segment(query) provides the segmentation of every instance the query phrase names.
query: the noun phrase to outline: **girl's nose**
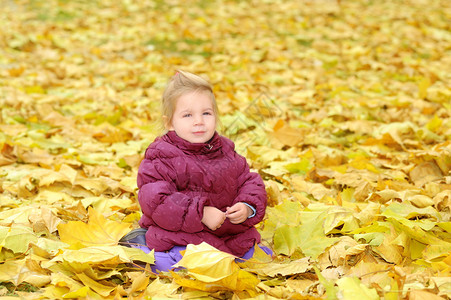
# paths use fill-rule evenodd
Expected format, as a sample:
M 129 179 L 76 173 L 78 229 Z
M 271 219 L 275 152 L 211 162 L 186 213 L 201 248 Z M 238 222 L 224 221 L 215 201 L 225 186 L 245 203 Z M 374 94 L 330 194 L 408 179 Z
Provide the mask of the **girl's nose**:
M 204 121 L 203 120 L 203 116 L 196 116 L 195 119 L 195 125 L 202 125 Z

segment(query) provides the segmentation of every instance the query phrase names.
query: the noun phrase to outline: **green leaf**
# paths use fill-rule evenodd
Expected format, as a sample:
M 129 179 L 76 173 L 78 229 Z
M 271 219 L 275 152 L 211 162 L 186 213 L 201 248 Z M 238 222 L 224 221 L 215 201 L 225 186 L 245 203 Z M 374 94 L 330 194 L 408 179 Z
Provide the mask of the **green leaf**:
M 15 253 L 22 253 L 26 252 L 28 248 L 30 243 L 36 243 L 38 239 L 31 228 L 19 225 L 12 227 L 8 227 L 0 226 L 0 246 L 11 250 Z
M 359 278 L 353 277 L 343 277 L 336 281 L 339 289 L 339 293 L 342 295 L 343 299 L 350 300 L 359 300 L 363 299 L 368 300 L 376 300 L 380 299 L 377 292 L 374 288 L 372 289 L 368 288 L 360 282 Z
M 301 228 L 290 225 L 282 225 L 275 230 L 274 237 L 274 245 L 276 252 L 282 254 L 286 255 L 290 255 L 294 253 L 296 249 L 302 244 L 301 237 Z
M 326 237 L 324 230 L 324 222 L 326 218 L 328 206 L 323 206 L 311 206 L 305 210 L 300 212 L 300 219 L 302 220 L 302 224 L 298 225 L 287 225 L 287 224 L 277 227 L 274 234 L 274 245 L 276 252 L 287 255 L 293 254 L 298 247 L 304 255 L 309 256 L 315 259 L 328 247 L 337 241 L 339 239 Z M 315 210 L 308 210 L 311 207 Z
M 430 218 L 434 221 L 439 221 L 441 218 L 440 214 L 435 209 L 431 207 L 421 208 L 416 207 L 408 203 L 401 203 L 396 202 L 392 203 L 384 209 L 381 215 L 383 216 L 396 218 L 397 219 L 411 219 L 419 217 L 426 217 Z
M 307 158 L 303 157 L 300 162 L 293 163 L 287 164 L 284 167 L 291 173 L 305 174 L 311 169 L 311 165 L 309 160 Z
M 326 296 L 328 300 L 333 300 L 338 299 L 337 296 L 337 290 L 333 282 L 328 280 L 322 275 L 320 271 L 317 267 L 313 267 L 315 272 L 318 277 L 319 281 L 324 287 L 326 290 Z
M 436 237 L 432 234 L 425 231 L 419 227 L 415 226 L 409 226 L 410 224 L 407 225 L 402 222 L 392 219 L 388 219 L 395 227 L 399 231 L 406 233 L 410 237 L 423 244 L 428 245 L 423 252 L 424 258 L 428 260 L 437 259 L 435 258 L 447 256 L 451 250 L 451 243 L 442 240 Z

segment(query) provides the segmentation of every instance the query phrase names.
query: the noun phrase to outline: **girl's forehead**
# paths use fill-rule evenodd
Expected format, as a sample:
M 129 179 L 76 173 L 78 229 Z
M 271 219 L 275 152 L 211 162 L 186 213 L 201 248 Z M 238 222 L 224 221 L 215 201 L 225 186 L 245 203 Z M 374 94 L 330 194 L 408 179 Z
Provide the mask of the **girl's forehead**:
M 214 105 L 210 95 L 204 92 L 192 92 L 181 95 L 175 102 L 176 108 L 182 107 L 191 108 L 196 108 L 200 107 L 205 108 L 213 108 Z

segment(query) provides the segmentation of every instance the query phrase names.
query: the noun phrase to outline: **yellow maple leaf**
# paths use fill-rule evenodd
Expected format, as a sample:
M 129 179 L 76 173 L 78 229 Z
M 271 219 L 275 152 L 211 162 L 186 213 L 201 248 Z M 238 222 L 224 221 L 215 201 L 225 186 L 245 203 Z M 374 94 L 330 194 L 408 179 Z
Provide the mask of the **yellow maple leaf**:
M 106 285 L 95 280 L 94 280 L 85 274 L 83 273 L 76 274 L 76 276 L 85 286 L 87 286 L 94 291 L 103 297 L 107 297 L 115 288 L 115 286 L 107 285 Z
M 143 262 L 152 263 L 154 262 L 153 251 L 147 254 L 141 250 L 136 248 L 131 248 L 117 245 L 115 246 L 104 246 L 86 247 L 82 249 L 74 250 L 66 250 L 61 255 L 54 259 L 54 261 L 66 261 L 69 263 L 75 263 L 82 264 L 86 263 L 90 265 L 106 264 L 111 265 L 116 265 L 120 263 L 126 263 L 132 260 L 138 260 Z
M 182 276 L 177 273 L 171 272 L 172 278 L 173 276 L 175 282 L 181 286 L 192 289 L 203 291 L 213 292 L 217 291 L 226 290 L 241 291 L 245 291 L 250 294 L 252 298 L 256 295 L 255 288 L 260 282 L 259 279 L 252 274 L 240 269 L 231 275 L 224 278 L 220 280 L 211 282 L 206 282 L 199 280 L 194 280 L 191 278 L 187 278 Z
M 234 290 L 235 291 L 247 291 L 250 293 L 254 293 L 255 286 L 260 282 L 254 275 L 241 269 L 235 261 L 235 256 L 218 250 L 204 242 L 198 245 L 188 245 L 185 253 L 182 259 L 174 267 L 183 267 L 187 268 L 188 274 L 198 280 L 189 279 L 172 272 L 171 271 L 176 283 L 182 286 L 204 291 Z
M 239 266 L 234 261 L 236 257 L 231 254 L 220 251 L 217 249 L 204 242 L 202 244 L 196 245 L 189 244 L 183 257 L 174 267 L 184 267 L 188 269 L 188 273 L 197 279 L 206 282 L 212 282 L 220 280 L 230 275 L 239 270 Z
M 427 96 L 427 91 L 430 86 L 431 86 L 431 82 L 430 78 L 426 77 L 422 77 L 418 84 L 418 97 L 421 99 L 425 99 Z
M 71 245 L 71 248 L 77 249 L 90 246 L 107 246 L 116 245 L 120 238 L 126 234 L 130 229 L 130 224 L 117 222 L 109 220 L 104 217 L 93 208 L 89 208 L 88 212 L 89 216 L 89 220 L 87 224 L 80 221 L 70 221 L 66 224 L 58 224 L 58 230 L 61 241 Z
M 128 294 L 131 295 L 136 292 L 142 291 L 146 289 L 149 284 L 149 278 L 145 272 L 144 272 L 137 276 L 133 279 L 133 280 L 131 288 L 128 290 Z

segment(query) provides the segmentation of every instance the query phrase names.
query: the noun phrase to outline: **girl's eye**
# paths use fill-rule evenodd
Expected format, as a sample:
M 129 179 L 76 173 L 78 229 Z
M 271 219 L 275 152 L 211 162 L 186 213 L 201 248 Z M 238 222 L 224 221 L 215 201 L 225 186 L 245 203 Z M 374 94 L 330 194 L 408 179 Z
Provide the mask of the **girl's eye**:
M 184 114 L 183 117 L 190 117 L 192 115 L 190 114 Z
M 204 112 L 204 115 L 212 115 L 212 113 L 210 112 Z

